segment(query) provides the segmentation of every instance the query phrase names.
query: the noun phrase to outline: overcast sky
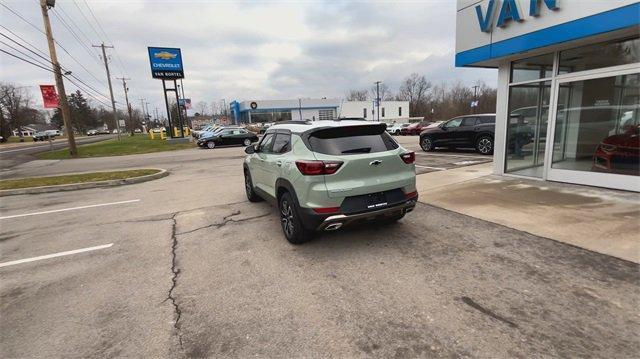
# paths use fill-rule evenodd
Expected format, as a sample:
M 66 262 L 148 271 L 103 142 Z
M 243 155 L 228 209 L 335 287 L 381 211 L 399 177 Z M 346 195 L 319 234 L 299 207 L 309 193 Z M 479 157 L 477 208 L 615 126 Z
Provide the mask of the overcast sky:
M 135 107 L 140 107 L 140 98 L 147 98 L 151 110 L 164 107 L 161 81 L 152 79 L 148 63 L 147 46 L 178 47 L 182 49 L 185 72 L 185 94 L 194 104 L 200 101 L 240 100 L 343 97 L 349 89 L 369 88 L 375 80 L 383 81 L 395 92 L 403 78 L 413 72 L 424 74 L 433 83 L 459 80 L 469 85 L 481 80 L 494 87 L 498 72 L 488 69 L 455 69 L 454 64 L 455 20 L 455 0 L 433 0 L 408 2 L 233 2 L 211 1 L 87 1 L 82 0 L 70 1 L 58 0 L 55 9 L 50 13 L 54 37 L 78 62 L 58 47 L 58 54 L 61 64 L 104 95 L 109 96 L 105 72 L 96 50 L 88 47 L 103 41 L 116 47 L 116 52 L 110 49 L 112 77 L 130 77 L 130 99 Z M 48 55 L 45 36 L 6 8 L 10 8 L 41 30 L 42 19 L 37 0 L 0 0 L 0 23 Z M 30 87 L 37 107 L 42 105 L 37 85 L 55 83 L 51 73 L 0 53 L 0 80 Z M 124 103 L 122 82 L 113 84 L 117 103 Z M 74 30 L 82 45 L 64 25 L 60 17 Z M 0 32 L 24 44 L 14 35 L 0 27 Z M 4 44 L 0 43 L 0 48 L 24 57 Z M 76 89 L 72 83 L 64 82 L 68 93 Z M 2 41 L 33 55 L 1 36 Z M 94 21 L 89 9 L 93 11 L 100 25 Z M 107 98 L 94 95 L 107 104 Z

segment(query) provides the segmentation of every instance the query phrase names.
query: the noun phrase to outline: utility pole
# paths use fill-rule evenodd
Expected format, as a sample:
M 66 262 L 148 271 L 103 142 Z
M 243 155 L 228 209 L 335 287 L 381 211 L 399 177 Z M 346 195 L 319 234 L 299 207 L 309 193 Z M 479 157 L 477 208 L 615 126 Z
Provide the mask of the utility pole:
M 147 114 L 148 115 L 145 111 L 145 100 L 144 98 L 140 98 L 141 107 L 143 115 L 143 117 L 145 120 L 146 122 L 147 118 Z
M 379 123 L 380 119 L 380 102 L 379 87 L 380 81 L 377 81 L 375 82 L 376 86 L 376 94 L 377 92 L 376 99 L 376 104 L 377 110 L 376 108 L 377 114 L 377 120 Z
M 122 77 L 123 78 L 115 78 L 122 80 L 123 84 L 123 88 L 125 95 L 125 99 L 128 112 L 129 124 L 129 128 L 131 136 L 134 136 L 134 132 L 132 116 L 132 109 L 129 103 L 128 98 L 128 88 L 126 84 L 126 80 L 130 80 L 130 78 L 126 78 Z
M 52 31 L 48 14 L 48 8 L 46 0 L 40 0 L 40 4 L 50 55 L 52 65 L 57 89 L 58 91 L 59 103 L 69 146 L 69 152 L 71 157 L 77 157 L 78 154 L 73 130 L 71 122 L 71 117 L 60 66 L 58 62 Z
M 100 47 L 102 50 L 103 58 L 105 66 L 108 82 L 111 100 L 112 104 L 113 116 L 116 123 L 117 133 L 117 137 L 119 141 L 121 139 L 120 134 L 120 130 L 119 119 L 118 121 L 112 86 L 108 64 L 108 61 L 105 48 L 113 48 L 113 46 L 107 46 L 103 43 L 100 45 L 92 45 L 92 47 Z

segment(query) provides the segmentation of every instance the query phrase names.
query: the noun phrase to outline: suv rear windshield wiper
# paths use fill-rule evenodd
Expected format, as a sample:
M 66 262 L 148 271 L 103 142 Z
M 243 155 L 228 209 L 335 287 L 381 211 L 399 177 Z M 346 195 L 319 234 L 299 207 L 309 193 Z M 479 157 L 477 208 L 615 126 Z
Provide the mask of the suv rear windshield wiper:
M 355 153 L 370 153 L 371 149 L 371 147 L 361 147 L 363 148 L 358 148 L 346 150 L 341 152 L 342 154 Z

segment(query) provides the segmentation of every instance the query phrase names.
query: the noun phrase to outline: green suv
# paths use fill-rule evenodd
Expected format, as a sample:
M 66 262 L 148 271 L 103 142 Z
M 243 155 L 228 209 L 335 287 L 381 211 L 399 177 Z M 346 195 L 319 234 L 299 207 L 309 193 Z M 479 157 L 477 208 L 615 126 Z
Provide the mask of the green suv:
M 268 129 L 258 144 L 247 147 L 245 151 L 248 155 L 244 162 L 245 191 L 251 203 L 265 199 L 278 207 L 284 234 L 291 243 L 301 243 L 311 238 L 315 231 L 332 231 L 352 223 L 373 220 L 388 222 L 397 221 L 414 208 L 418 197 L 415 185 L 415 153 L 402 148 L 386 131 L 385 123 L 351 120 L 337 121 L 291 121 L 278 123 Z

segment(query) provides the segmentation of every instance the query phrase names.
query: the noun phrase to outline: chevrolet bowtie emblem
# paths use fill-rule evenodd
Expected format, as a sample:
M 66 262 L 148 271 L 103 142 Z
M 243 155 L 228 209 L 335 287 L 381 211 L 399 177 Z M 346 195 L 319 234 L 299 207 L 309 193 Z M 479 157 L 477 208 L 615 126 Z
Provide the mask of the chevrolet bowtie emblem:
M 380 160 L 373 160 L 375 161 L 371 161 L 369 164 L 369 165 L 373 165 L 376 166 L 381 164 L 383 162 Z

